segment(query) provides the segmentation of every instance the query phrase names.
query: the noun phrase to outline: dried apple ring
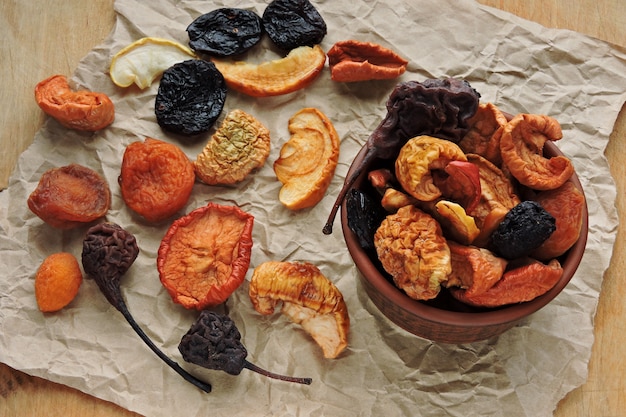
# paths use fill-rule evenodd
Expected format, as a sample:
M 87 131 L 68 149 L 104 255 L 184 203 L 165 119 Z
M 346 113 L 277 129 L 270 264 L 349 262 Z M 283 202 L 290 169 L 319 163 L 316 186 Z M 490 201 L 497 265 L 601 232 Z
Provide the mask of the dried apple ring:
M 408 61 L 400 56 L 395 52 L 378 44 L 354 40 L 346 40 L 335 43 L 327 53 L 331 75 L 331 79 L 338 82 L 355 82 L 373 80 L 380 80 L 397 78 L 405 72 L 407 67 Z
M 195 53 L 187 47 L 175 41 L 152 37 L 144 37 L 126 46 L 114 55 L 111 61 L 109 72 L 110 77 L 116 86 L 128 87 L 134 83 L 141 89 L 146 88 L 167 69 L 177 63 L 196 57 Z
M 312 83 L 320 74 L 326 62 L 326 55 L 318 44 L 312 47 L 302 46 L 291 50 L 286 57 L 257 64 L 248 63 L 243 61 L 229 61 L 212 58 L 212 61 L 224 77 L 227 86 L 236 91 L 255 97 L 263 97 L 280 95 L 290 93 L 306 87 Z
M 570 178 L 574 172 L 574 168 L 569 158 L 560 155 L 549 158 L 543 157 L 543 147 L 547 140 L 557 141 L 563 137 L 560 125 L 556 120 L 548 116 L 540 115 L 521 114 L 514 117 L 503 129 L 500 147 L 503 162 L 514 177 L 522 184 L 536 190 L 546 190 L 558 188 Z
M 97 173 L 91 169 L 77 164 L 72 164 L 67 166 L 52 169 L 45 172 L 40 179 L 37 187 L 29 196 L 27 203 L 31 211 L 51 226 L 62 229 L 71 229 L 93 221 L 102 217 L 107 213 L 111 203 L 111 195 L 109 187 L 105 180 Z
M 209 185 L 224 184 L 233 184 L 241 181 L 255 169 L 263 166 L 270 152 L 270 132 L 263 124 L 252 116 L 241 110 L 235 109 L 228 114 L 220 127 L 211 138 L 193 163 L 196 174 L 201 181 Z
M 114 121 L 115 113 L 114 104 L 106 94 L 102 93 L 83 90 L 77 91 L 72 91 L 65 75 L 54 75 L 36 84 L 35 95 L 37 103 L 42 110 L 64 126 L 72 129 L 86 131 L 96 131 L 104 128 Z
M 185 206 L 191 194 L 195 179 L 195 175 L 192 163 L 180 148 L 173 144 L 148 137 L 144 142 L 134 142 L 128 145 L 124 153 L 121 168 L 121 172 L 118 180 L 123 198 L 127 206 L 150 222 L 159 222 L 170 217 Z
M 202 310 L 223 303 L 243 282 L 249 266 L 253 242 L 252 235 L 254 217 L 235 206 L 228 206 L 211 203 L 195 210 L 173 222 L 163 238 L 158 251 L 157 266 L 161 282 L 175 302 L 188 309 Z

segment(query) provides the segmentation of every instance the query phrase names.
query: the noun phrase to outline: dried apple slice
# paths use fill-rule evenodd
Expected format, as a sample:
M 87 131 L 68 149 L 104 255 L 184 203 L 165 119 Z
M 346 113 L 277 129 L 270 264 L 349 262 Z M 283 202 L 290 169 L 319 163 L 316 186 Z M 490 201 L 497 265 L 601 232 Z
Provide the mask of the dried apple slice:
M 168 68 L 177 63 L 196 57 L 195 53 L 187 47 L 174 41 L 152 37 L 144 37 L 128 45 L 115 54 L 111 62 L 109 72 L 112 80 L 118 87 L 128 87 L 134 83 L 141 89 L 145 89 Z
M 291 210 L 297 210 L 314 206 L 322 199 L 334 174 L 337 165 L 339 153 L 339 137 L 330 120 L 320 111 L 314 108 L 304 108 L 295 114 L 289 121 L 289 129 L 291 136 L 281 149 L 279 158 L 274 162 L 273 168 L 278 179 L 283 185 L 279 193 L 279 199 L 281 203 Z
M 288 55 L 283 58 L 256 64 L 249 63 L 244 61 L 230 61 L 211 58 L 217 68 L 224 76 L 227 86 L 236 91 L 255 97 L 263 97 L 280 95 L 290 93 L 306 87 L 318 77 L 326 62 L 326 54 L 318 44 L 312 47 L 304 46 L 293 49 Z

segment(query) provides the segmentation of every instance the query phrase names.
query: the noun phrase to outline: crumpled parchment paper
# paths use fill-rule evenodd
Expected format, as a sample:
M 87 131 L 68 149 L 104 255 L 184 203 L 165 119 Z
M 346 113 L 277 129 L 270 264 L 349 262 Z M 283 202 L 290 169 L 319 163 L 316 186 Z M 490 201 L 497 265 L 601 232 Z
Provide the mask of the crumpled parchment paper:
M 566 30 L 552 30 L 467 0 L 373 2 L 354 0 L 349 3 L 327 0 L 314 2 L 328 24 L 328 34 L 321 45 L 326 51 L 338 40 L 353 39 L 376 42 L 393 49 L 411 61 L 401 80 L 348 84 L 332 83 L 327 69 L 311 87 L 286 96 L 254 99 L 230 91 L 223 114 L 238 107 L 254 115 L 272 131 L 272 153 L 264 167 L 241 183 L 231 187 L 212 187 L 197 183 L 185 213 L 210 201 L 237 205 L 255 216 L 252 268 L 267 260 L 300 260 L 313 262 L 343 291 L 352 321 L 349 349 L 336 360 L 326 360 L 309 336 L 278 313 L 265 318 L 255 313 L 247 296 L 247 280 L 224 305 L 239 327 L 251 361 L 277 373 L 313 377 L 312 386 L 301 386 L 267 379 L 245 370 L 237 377 L 184 364 L 176 346 L 197 315 L 174 304 L 160 283 L 155 265 L 157 248 L 169 224 L 149 225 L 128 210 L 121 199 L 117 180 L 125 145 L 149 136 L 177 143 L 193 160 L 212 132 L 192 142 L 163 132 L 155 121 L 153 109 L 158 81 L 147 90 L 115 88 L 107 73 L 111 57 L 122 47 L 144 36 L 164 37 L 187 44 L 186 27 L 196 16 L 224 6 L 249 8 L 262 15 L 267 1 L 116 0 L 117 23 L 107 40 L 84 57 L 71 79 L 74 87 L 106 92 L 117 105 L 114 125 L 94 134 L 71 132 L 49 118 L 20 159 L 6 190 L 0 194 L 0 360 L 22 371 L 70 386 L 148 416 L 199 415 L 230 416 L 389 416 L 412 415 L 549 416 L 566 393 L 585 382 L 593 337 L 593 320 L 604 270 L 609 264 L 618 221 L 614 203 L 616 191 L 603 152 L 625 97 L 626 56 L 606 43 Z M 366 297 L 346 247 L 337 221 L 333 236 L 320 232 L 353 157 L 385 114 L 384 104 L 396 81 L 444 77 L 464 77 L 482 94 L 482 100 L 494 102 L 507 112 L 545 113 L 559 119 L 565 136 L 557 145 L 573 160 L 586 192 L 590 215 L 589 246 L 576 276 L 556 300 L 518 326 L 491 340 L 463 345 L 445 345 L 418 338 L 391 324 Z M 113 192 L 112 207 L 107 217 L 135 234 L 142 253 L 121 284 L 129 309 L 157 345 L 186 368 L 214 384 L 212 394 L 205 394 L 183 380 L 147 349 L 116 309 L 108 305 L 92 280 L 85 280 L 75 301 L 61 312 L 44 315 L 37 310 L 33 286 L 34 273 L 45 256 L 63 249 L 79 257 L 85 228 L 63 232 L 52 229 L 26 209 L 26 200 L 45 170 L 75 162 L 92 168 L 105 175 Z M 330 117 L 342 139 L 340 162 L 326 198 L 314 208 L 290 213 L 276 199 L 280 186 L 271 167 L 288 135 L 287 120 L 304 106 L 316 106 Z M 278 58 L 266 39 L 247 58 L 253 60 Z

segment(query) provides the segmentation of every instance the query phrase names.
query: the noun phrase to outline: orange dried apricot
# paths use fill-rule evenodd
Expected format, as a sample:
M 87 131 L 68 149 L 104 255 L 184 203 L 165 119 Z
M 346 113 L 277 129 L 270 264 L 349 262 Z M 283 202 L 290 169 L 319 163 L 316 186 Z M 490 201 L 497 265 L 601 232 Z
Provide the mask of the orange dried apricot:
M 138 141 L 128 145 L 124 154 L 121 169 L 121 173 L 118 179 L 124 201 L 131 209 L 145 218 L 148 222 L 157 222 L 167 219 L 185 206 L 191 194 L 195 179 L 193 164 L 182 150 L 174 144 L 151 138 L 147 138 L 142 142 Z
M 110 207 L 111 199 L 110 191 L 107 183 L 99 174 L 89 168 L 76 164 L 71 164 L 67 166 L 50 169 L 43 174 L 36 189 L 29 196 L 27 203 L 31 211 L 51 226 L 62 229 L 70 229 L 95 220 L 105 215 Z
M 209 203 L 174 221 L 166 233 L 158 250 L 157 265 L 161 282 L 175 302 L 187 308 L 200 310 L 221 304 L 240 286 L 244 279 L 250 263 L 254 217 L 235 206 L 231 206 Z
M 60 310 L 66 306 L 76 297 L 83 279 L 83 276 L 78 261 L 72 253 L 60 252 L 48 256 L 42 263 L 35 276 L 35 295 L 39 310 L 43 312 L 54 312 Z
M 331 75 L 331 79 L 338 82 L 353 82 L 373 80 L 380 80 L 397 78 L 405 72 L 408 61 L 400 56 L 395 52 L 376 43 L 353 40 L 345 40 L 335 43 L 327 53 Z
M 35 95 L 37 103 L 42 110 L 64 126 L 73 129 L 87 131 L 97 131 L 109 125 L 114 121 L 115 113 L 114 104 L 106 94 L 102 93 L 83 90 L 77 91 L 72 91 L 65 75 L 54 75 L 36 84 Z

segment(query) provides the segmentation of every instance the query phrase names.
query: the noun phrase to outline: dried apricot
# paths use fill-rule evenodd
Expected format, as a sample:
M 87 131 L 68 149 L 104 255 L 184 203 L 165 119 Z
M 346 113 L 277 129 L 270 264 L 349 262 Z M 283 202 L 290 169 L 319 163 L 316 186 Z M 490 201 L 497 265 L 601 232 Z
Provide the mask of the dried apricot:
M 380 80 L 397 78 L 405 72 L 408 61 L 393 51 L 380 45 L 370 42 L 366 42 L 354 40 L 346 40 L 335 43 L 327 53 L 331 75 L 331 79 L 338 82 L 353 82 L 373 80 Z
M 128 145 L 124 153 L 121 168 L 121 173 L 118 179 L 124 201 L 131 209 L 145 218 L 148 222 L 157 222 L 167 219 L 185 206 L 191 194 L 195 179 L 195 174 L 192 163 L 183 151 L 175 145 L 156 139 L 148 138 L 141 142 L 134 142 Z
M 210 185 L 223 184 L 233 184 L 241 181 L 255 169 L 263 166 L 270 152 L 270 132 L 263 124 L 251 115 L 241 110 L 235 109 L 228 114 L 217 131 L 216 131 L 193 163 L 198 178 L 203 182 Z
M 96 131 L 104 128 L 114 121 L 115 113 L 114 104 L 106 94 L 84 90 L 72 91 L 65 75 L 54 75 L 36 84 L 35 95 L 37 103 L 42 110 L 64 126 L 73 129 L 87 131 Z
M 174 221 L 166 233 L 158 250 L 157 265 L 161 282 L 175 302 L 187 308 L 200 310 L 223 303 L 243 282 L 249 266 L 253 242 L 252 235 L 254 217 L 237 207 L 209 203 L 208 205 L 194 210 L 188 214 Z
M 52 312 L 60 310 L 66 306 L 76 297 L 83 279 L 83 276 L 78 261 L 75 256 L 70 253 L 64 252 L 60 252 L 48 256 L 42 263 L 35 276 L 35 294 L 39 310 L 43 312 Z
M 109 70 L 110 77 L 116 86 L 128 87 L 134 83 L 141 89 L 146 88 L 167 69 L 177 63 L 196 57 L 192 50 L 177 42 L 165 39 L 150 37 L 144 37 L 128 45 L 116 53 L 112 58 Z
M 43 174 L 36 188 L 28 197 L 27 204 L 31 211 L 51 226 L 62 229 L 71 229 L 93 221 L 104 216 L 110 207 L 111 197 L 109 186 L 101 176 L 91 169 L 77 164 L 72 164 L 67 166 L 50 169 Z
M 326 62 L 326 55 L 318 44 L 313 47 L 304 46 L 292 49 L 286 57 L 258 64 L 254 64 L 243 61 L 229 61 L 212 58 L 212 62 L 223 75 L 227 86 L 241 93 L 256 97 L 276 96 L 293 92 L 308 86 L 319 76 Z

